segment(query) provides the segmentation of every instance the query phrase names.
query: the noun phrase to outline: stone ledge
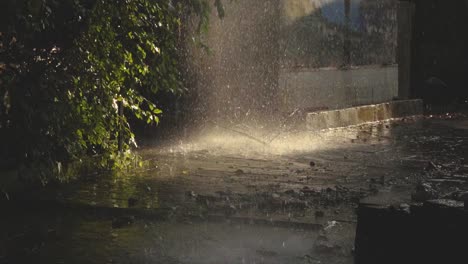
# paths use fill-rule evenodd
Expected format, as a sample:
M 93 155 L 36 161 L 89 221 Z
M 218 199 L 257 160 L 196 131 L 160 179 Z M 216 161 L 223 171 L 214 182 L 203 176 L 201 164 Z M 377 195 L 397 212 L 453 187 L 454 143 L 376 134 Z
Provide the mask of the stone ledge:
M 308 130 L 320 130 L 334 128 L 344 127 L 387 120 L 395 118 L 399 118 L 411 116 L 418 116 L 423 114 L 423 101 L 418 99 L 414 100 L 407 100 L 395 101 L 379 104 L 369 105 L 349 108 L 336 110 L 308 113 L 306 117 L 306 125 Z

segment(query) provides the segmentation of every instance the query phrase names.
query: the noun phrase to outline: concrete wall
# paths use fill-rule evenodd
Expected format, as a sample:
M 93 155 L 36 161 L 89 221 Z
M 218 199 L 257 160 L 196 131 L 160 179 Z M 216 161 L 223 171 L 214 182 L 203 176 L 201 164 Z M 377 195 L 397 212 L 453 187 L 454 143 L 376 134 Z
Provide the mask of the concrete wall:
M 398 77 L 396 62 L 396 0 L 238 0 L 226 2 L 226 17 L 222 20 L 218 19 L 214 10 L 209 31 L 203 38 L 203 42 L 210 48 L 209 54 L 194 48 L 193 69 L 196 82 L 200 108 L 210 115 L 226 116 L 231 115 L 229 120 L 235 120 L 239 117 L 250 117 L 256 114 L 267 116 L 290 112 L 297 108 L 312 109 L 316 108 L 335 109 L 344 107 L 388 101 L 397 95 Z
M 398 96 L 398 67 L 396 63 L 397 57 L 397 12 L 398 2 L 394 0 L 298 0 L 292 1 L 282 0 L 282 17 L 280 47 L 282 53 L 280 59 L 281 69 L 279 77 L 279 86 L 281 93 L 282 105 L 286 111 L 291 111 L 297 108 L 314 109 L 335 109 L 353 106 L 389 101 Z
M 383 65 L 396 64 L 397 36 L 397 0 L 282 0 L 282 11 L 281 62 L 283 67 L 305 68 L 338 67 L 348 64 L 355 65 Z
M 337 109 L 352 106 L 384 102 L 392 100 L 398 94 L 398 68 L 394 66 L 378 67 L 372 66 L 346 70 L 332 69 L 305 69 L 290 71 L 282 71 L 280 75 L 279 84 L 281 91 L 283 100 L 283 104 L 288 111 L 292 111 L 297 108 L 301 108 L 313 110 L 318 109 Z

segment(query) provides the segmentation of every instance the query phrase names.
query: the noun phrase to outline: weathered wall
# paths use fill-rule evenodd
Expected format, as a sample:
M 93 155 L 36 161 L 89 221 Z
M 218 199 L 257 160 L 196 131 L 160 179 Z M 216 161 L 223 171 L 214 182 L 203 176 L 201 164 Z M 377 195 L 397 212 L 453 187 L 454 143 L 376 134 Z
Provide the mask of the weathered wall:
M 239 0 L 226 2 L 226 17 L 222 20 L 217 19 L 214 10 L 210 29 L 204 40 L 211 50 L 209 55 L 199 51 L 194 52 L 194 68 L 196 75 L 200 109 L 216 117 L 230 115 L 230 120 L 238 118 L 272 115 L 290 112 L 297 108 L 324 108 L 333 109 L 350 106 L 388 101 L 397 95 L 398 78 L 396 62 L 396 42 L 397 38 L 396 7 L 397 0 Z
M 411 76 L 412 92 L 412 97 L 423 97 L 427 103 L 444 105 L 464 102 L 468 96 L 468 5 L 466 0 L 454 0 L 450 1 L 438 0 L 413 0 L 416 6 L 414 22 L 412 56 L 412 72 Z M 442 81 L 446 85 L 436 85 L 427 81 L 434 77 Z
M 398 71 L 396 63 L 397 39 L 397 0 L 302 0 L 290 1 L 284 0 L 282 10 L 281 64 L 280 85 L 285 109 L 290 111 L 296 108 L 327 109 L 335 109 L 344 107 L 389 101 L 398 95 Z
M 369 66 L 346 70 L 328 69 L 307 69 L 287 71 L 282 71 L 280 75 L 280 81 L 279 83 L 283 93 L 282 97 L 284 108 L 292 110 L 297 108 L 313 110 L 317 109 L 336 109 L 348 107 L 375 103 L 389 101 L 397 94 L 398 80 L 398 69 L 396 66 L 388 67 L 383 67 Z
M 307 67 L 311 68 L 328 67 L 339 67 L 346 64 L 359 65 L 367 65 L 396 64 L 397 34 L 397 0 L 282 0 L 282 36 L 281 40 L 282 56 L 281 64 L 285 67 Z M 344 60 L 348 54 L 349 61 Z

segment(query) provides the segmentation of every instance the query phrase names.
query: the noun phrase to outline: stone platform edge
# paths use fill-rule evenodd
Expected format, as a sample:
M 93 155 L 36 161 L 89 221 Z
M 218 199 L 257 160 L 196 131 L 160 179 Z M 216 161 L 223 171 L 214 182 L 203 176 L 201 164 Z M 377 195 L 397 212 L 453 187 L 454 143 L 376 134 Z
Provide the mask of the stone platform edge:
M 308 130 L 320 130 L 334 128 L 345 127 L 393 119 L 414 116 L 419 116 L 423 115 L 423 101 L 419 99 L 415 99 L 413 100 L 404 100 L 394 101 L 378 104 L 368 105 L 335 110 L 308 113 L 306 117 L 306 126 Z

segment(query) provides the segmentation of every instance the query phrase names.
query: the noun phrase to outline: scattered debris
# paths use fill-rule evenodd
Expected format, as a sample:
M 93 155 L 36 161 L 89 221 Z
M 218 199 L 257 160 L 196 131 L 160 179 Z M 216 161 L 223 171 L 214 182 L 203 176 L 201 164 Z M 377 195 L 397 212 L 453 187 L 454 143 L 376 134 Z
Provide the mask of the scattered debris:
M 436 164 L 432 161 L 429 161 L 425 169 L 427 170 L 425 171 L 437 170 L 435 171 L 440 171 L 442 167 L 442 166 Z
M 429 183 L 422 183 L 418 185 L 417 185 L 414 193 L 412 193 L 411 197 L 413 201 L 418 202 L 424 202 L 428 200 L 436 199 L 438 198 L 438 194 L 437 193 Z
M 437 199 L 433 200 L 429 200 L 424 203 L 424 205 L 429 206 L 445 207 L 454 208 L 462 208 L 464 207 L 464 203 L 459 201 L 447 199 Z
M 189 197 L 196 198 L 197 196 L 197 194 L 193 191 L 189 191 L 185 194 Z
M 329 230 L 333 228 L 338 225 L 338 222 L 336 221 L 328 221 L 327 224 L 326 228 L 325 226 L 324 229 L 325 231 Z

